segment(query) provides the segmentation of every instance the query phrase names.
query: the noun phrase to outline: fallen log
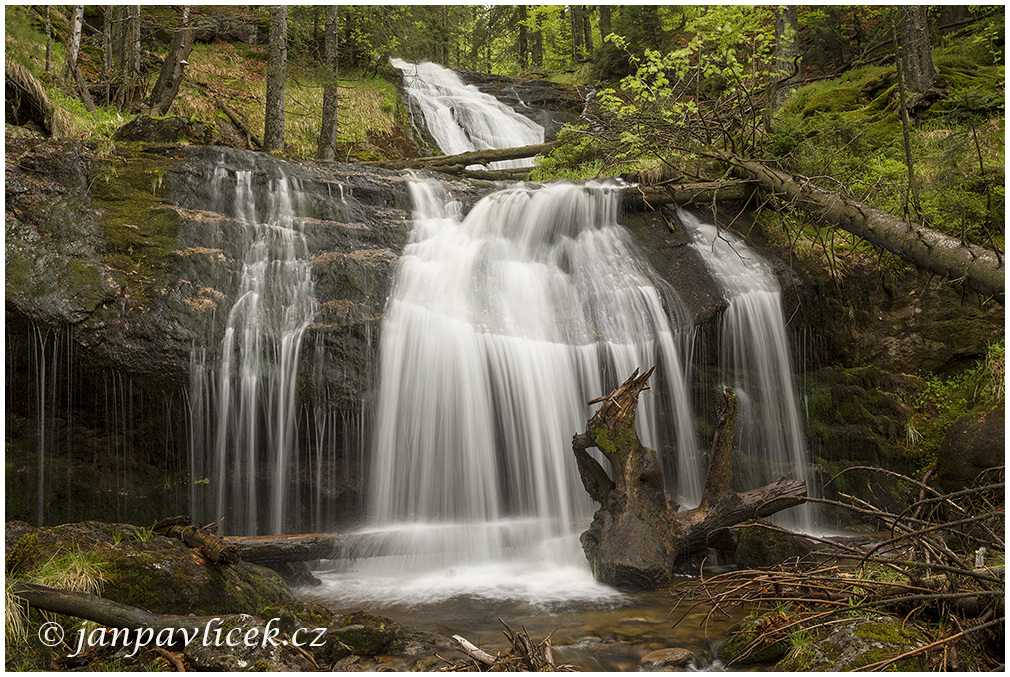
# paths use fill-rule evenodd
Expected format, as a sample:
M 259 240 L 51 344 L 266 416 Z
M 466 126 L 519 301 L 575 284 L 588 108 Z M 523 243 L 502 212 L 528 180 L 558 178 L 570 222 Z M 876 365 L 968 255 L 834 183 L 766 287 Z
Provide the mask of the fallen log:
M 1005 269 L 1003 257 L 997 252 L 963 242 L 917 223 L 912 223 L 853 199 L 819 188 L 799 177 L 794 177 L 756 162 L 733 156 L 726 156 L 732 172 L 739 177 L 755 181 L 764 192 L 770 193 L 821 219 L 856 235 L 924 269 L 944 277 L 1004 304 L 1005 284 Z
M 163 520 L 155 524 L 152 530 L 156 533 L 169 537 L 180 539 L 190 547 L 199 549 L 204 557 L 209 561 L 215 564 L 231 564 L 237 562 L 241 559 L 241 551 L 237 546 L 202 528 L 193 525 L 189 517 L 181 516 Z
M 701 504 L 696 508 L 678 513 L 665 490 L 662 469 L 655 451 L 641 444 L 635 426 L 638 394 L 647 388 L 654 367 L 640 376 L 636 368 L 632 376 L 603 400 L 603 404 L 588 422 L 585 432 L 574 435 L 572 445 L 586 490 L 601 506 L 580 542 L 598 580 L 622 589 L 652 589 L 669 584 L 675 571 L 706 551 L 718 531 L 743 521 L 764 517 L 801 503 L 806 493 L 805 481 L 782 478 L 752 491 L 738 493 L 732 489 L 732 448 L 737 416 L 736 394 L 728 387 L 723 391 L 724 405 L 715 434 Z M 599 449 L 611 464 L 612 477 L 585 450 L 591 446 Z
M 244 615 L 198 616 L 186 616 L 151 613 L 145 610 L 82 592 L 72 592 L 14 580 L 8 589 L 16 596 L 26 601 L 33 608 L 89 620 L 111 628 L 146 628 L 156 631 L 167 629 L 190 630 L 203 630 L 214 624 L 221 626 L 239 622 L 248 617 Z
M 485 149 L 447 156 L 433 156 L 395 161 L 372 161 L 361 163 L 362 165 L 392 170 L 415 169 L 430 169 L 436 171 L 446 171 L 445 167 L 459 166 L 464 168 L 471 165 L 527 158 L 547 153 L 556 146 L 558 142 L 547 143 L 500 149 Z
M 243 536 L 229 537 L 229 541 L 236 545 L 241 551 L 243 561 L 268 566 L 292 562 L 304 562 L 325 559 L 333 559 L 353 557 L 354 551 L 350 538 L 328 534 L 294 534 L 288 535 Z
M 714 201 L 731 200 L 745 201 L 750 199 L 756 189 L 756 182 L 749 180 L 741 179 L 739 180 L 722 180 L 666 185 L 633 185 L 622 189 L 622 204 L 634 209 L 653 208 L 664 205 L 674 204 L 680 206 L 686 206 L 694 204 L 710 204 Z
M 247 144 L 251 148 L 253 143 L 258 148 L 262 149 L 263 145 L 257 137 L 248 126 L 241 119 L 236 112 L 231 109 L 223 100 L 218 100 L 218 104 L 221 109 L 235 126 L 247 136 Z

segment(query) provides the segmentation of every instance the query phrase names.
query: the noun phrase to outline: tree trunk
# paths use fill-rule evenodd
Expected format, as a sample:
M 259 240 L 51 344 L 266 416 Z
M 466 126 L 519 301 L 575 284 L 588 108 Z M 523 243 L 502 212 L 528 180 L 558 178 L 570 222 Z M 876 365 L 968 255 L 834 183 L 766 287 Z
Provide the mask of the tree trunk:
M 45 12 L 45 26 L 46 44 L 45 67 L 45 73 L 51 73 L 51 56 L 52 36 L 51 9 L 51 5 L 46 5 Z
M 543 13 L 541 8 L 536 15 L 536 29 L 533 33 L 532 59 L 533 65 L 539 68 L 543 66 Z
M 926 6 L 905 6 L 903 10 L 901 25 L 902 40 L 900 65 L 907 90 L 913 94 L 923 92 L 931 87 L 936 76 L 936 71 L 933 65 Z
M 704 554 L 722 528 L 751 519 L 764 517 L 801 503 L 806 493 L 805 482 L 783 478 L 761 488 L 739 494 L 732 489 L 732 447 L 736 421 L 736 397 L 731 389 L 724 390 L 724 406 L 714 438 L 704 492 L 699 508 L 680 512 L 665 490 L 662 469 L 655 451 L 641 445 L 635 426 L 638 394 L 647 388 L 654 367 L 640 376 L 637 371 L 610 395 L 590 403 L 602 401 L 602 406 L 587 423 L 586 432 L 574 435 L 572 445 L 584 485 L 591 496 L 601 504 L 590 527 L 581 537 L 582 546 L 598 580 L 622 589 L 652 589 L 669 584 L 674 573 Z M 610 463 L 612 476 L 585 450 L 591 446 L 599 449 Z
M 605 41 L 607 36 L 612 33 L 611 26 L 611 7 L 608 5 L 600 5 L 599 8 L 600 15 L 599 24 L 601 35 L 601 40 Z
M 524 158 L 546 153 L 556 147 L 557 142 L 542 143 L 521 147 L 498 149 L 486 149 L 471 151 L 450 156 L 434 156 L 395 161 L 373 161 L 360 163 L 367 166 L 394 170 L 411 169 L 430 169 L 441 172 L 443 167 L 456 166 L 464 166 L 491 162 Z
M 580 62 L 583 58 L 583 42 L 582 5 L 572 5 L 569 7 L 572 39 L 572 60 L 573 64 Z
M 162 116 L 167 113 L 178 92 L 193 45 L 192 36 L 192 28 L 188 26 L 190 6 L 183 6 L 180 23 L 176 30 L 166 59 L 150 97 L 151 106 L 149 115 Z
M 140 10 L 139 6 L 114 6 L 112 31 L 114 35 L 117 85 L 115 103 L 122 111 L 130 112 L 144 100 L 144 83 L 140 73 Z
M 284 134 L 286 98 L 286 69 L 287 49 L 286 45 L 287 23 L 287 5 L 270 6 L 269 49 L 267 71 L 265 122 L 263 144 L 266 151 L 284 150 Z
M 520 68 L 523 71 L 527 71 L 529 64 L 529 53 L 527 21 L 527 7 L 521 4 L 518 8 L 518 52 Z
M 328 534 L 303 534 L 289 535 L 248 536 L 231 536 L 227 540 L 240 548 L 243 561 L 268 566 L 292 562 L 303 562 L 324 559 L 350 558 L 355 555 L 356 549 L 351 537 Z
M 762 190 L 782 199 L 822 220 L 844 229 L 910 262 L 1004 304 L 1005 270 L 1003 259 L 998 253 L 975 245 L 970 245 L 921 225 L 911 223 L 860 202 L 816 187 L 804 180 L 798 180 L 784 173 L 738 157 L 728 156 L 723 159 L 729 163 L 734 174 L 740 177 L 757 181 Z
M 96 112 L 96 107 L 81 74 L 77 64 L 77 59 L 80 47 L 84 5 L 74 5 L 70 39 L 67 46 L 64 73 L 64 78 L 71 83 L 89 112 Z
M 776 25 L 775 23 L 776 47 L 775 52 L 777 80 L 772 88 L 771 114 L 774 114 L 782 105 L 793 89 L 800 84 L 802 77 L 799 61 L 800 51 L 800 41 L 797 6 L 780 6 L 775 8 Z
M 339 27 L 338 6 L 329 4 L 326 8 L 325 21 L 325 54 L 326 76 L 323 99 L 321 126 L 316 158 L 322 160 L 333 160 L 335 156 L 338 130 L 338 77 L 339 71 L 338 48 Z
M 594 46 L 592 28 L 591 11 L 587 6 L 583 6 L 582 14 L 583 18 L 583 43 L 586 54 L 591 56 L 593 52 Z

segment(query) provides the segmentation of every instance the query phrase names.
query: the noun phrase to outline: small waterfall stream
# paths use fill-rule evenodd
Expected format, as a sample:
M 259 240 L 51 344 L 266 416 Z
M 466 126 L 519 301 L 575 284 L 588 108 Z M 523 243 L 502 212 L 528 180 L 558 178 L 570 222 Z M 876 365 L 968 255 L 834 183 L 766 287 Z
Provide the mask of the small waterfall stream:
M 192 360 L 190 396 L 199 431 L 192 442 L 192 471 L 195 481 L 210 480 L 214 497 L 213 516 L 227 518 L 226 531 L 254 534 L 264 527 L 275 533 L 283 533 L 288 502 L 289 475 L 298 456 L 296 382 L 302 337 L 314 313 L 313 283 L 307 258 L 307 247 L 296 204 L 301 194 L 297 182 L 279 173 L 265 178 L 249 170 L 217 167 L 210 194 L 218 196 L 217 213 L 232 215 L 240 224 L 238 292 L 228 313 L 220 346 L 194 346 Z M 265 463 L 271 476 L 263 496 L 261 473 Z M 219 246 L 212 233 L 206 246 Z
M 780 287 L 772 269 L 737 236 L 700 220 L 686 210 L 678 210 L 678 218 L 692 235 L 694 247 L 705 261 L 729 304 L 721 322 L 720 365 L 726 381 L 737 393 L 739 405 L 735 469 L 743 487 L 758 487 L 785 475 L 807 481 L 808 490 L 814 489 L 794 387 L 786 325 L 782 314 Z M 790 517 L 796 527 L 810 533 L 814 527 L 812 504 L 803 504 L 777 517 Z

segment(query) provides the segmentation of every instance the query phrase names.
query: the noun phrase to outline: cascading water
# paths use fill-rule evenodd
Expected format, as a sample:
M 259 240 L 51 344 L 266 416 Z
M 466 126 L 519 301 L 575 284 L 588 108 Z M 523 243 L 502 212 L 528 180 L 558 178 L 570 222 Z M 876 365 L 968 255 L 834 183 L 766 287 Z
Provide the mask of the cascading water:
M 719 363 L 727 382 L 738 394 L 737 457 L 744 463 L 736 465 L 737 474 L 748 488 L 763 485 L 783 475 L 805 480 L 809 490 L 814 490 L 794 387 L 787 334 L 781 307 L 781 291 L 772 269 L 737 236 L 701 221 L 689 212 L 680 209 L 677 216 L 693 237 L 692 245 L 703 258 L 729 304 L 722 318 Z M 782 515 L 809 533 L 814 527 L 812 505 L 804 504 Z
M 475 87 L 467 85 L 452 71 L 437 64 L 426 62 L 415 64 L 394 57 L 390 63 L 403 72 L 405 88 L 410 98 L 419 108 L 429 131 L 443 153 L 450 155 L 476 150 L 515 147 L 542 143 L 544 139 L 544 128 L 519 114 L 493 97 L 482 93 Z M 495 169 L 530 166 L 532 159 L 495 162 L 489 165 Z
M 226 318 L 221 346 L 205 345 L 193 347 L 190 398 L 195 423 L 191 450 L 191 467 L 195 482 L 209 481 L 215 503 L 194 514 L 211 513 L 215 519 L 226 517 L 224 527 L 228 532 L 257 533 L 260 525 L 266 524 L 273 534 L 284 531 L 290 476 L 295 472 L 298 455 L 296 380 L 302 337 L 316 309 L 306 241 L 295 206 L 301 194 L 298 182 L 279 173 L 268 177 L 262 190 L 257 190 L 262 174 L 218 166 L 210 193 L 219 197 L 215 212 L 232 215 L 240 225 L 238 292 Z M 213 231 L 203 246 L 219 247 L 220 232 Z M 265 464 L 271 477 L 265 483 L 260 476 Z
M 679 434 L 675 444 L 684 460 L 683 493 L 698 492 L 700 467 L 687 398 L 676 324 L 671 323 L 662 296 L 631 247 L 626 231 L 616 223 L 618 196 L 615 186 L 564 184 L 541 186 L 521 185 L 496 192 L 479 202 L 465 218 L 435 180 L 416 180 L 411 184 L 416 207 L 414 233 L 401 259 L 382 328 L 376 440 L 370 475 L 370 528 L 362 532 L 382 558 L 361 560 L 359 573 L 386 574 L 396 582 L 394 596 L 405 594 L 404 575 L 493 565 L 499 586 L 504 578 L 519 586 L 534 584 L 523 567 L 535 562 L 542 582 L 560 567 L 598 593 L 575 537 L 593 511 L 571 456 L 570 440 L 591 415 L 586 401 L 608 392 L 634 371 L 658 363 L 656 390 L 667 390 Z M 645 396 L 639 405 L 639 429 L 645 444 L 657 444 L 657 398 Z M 353 582 L 343 579 L 335 595 L 355 595 Z M 374 595 L 378 584 L 372 579 L 357 591 Z M 425 594 L 433 595 L 434 580 L 425 578 Z M 452 579 L 452 592 L 461 593 L 459 579 Z M 498 567 L 515 566 L 513 578 Z

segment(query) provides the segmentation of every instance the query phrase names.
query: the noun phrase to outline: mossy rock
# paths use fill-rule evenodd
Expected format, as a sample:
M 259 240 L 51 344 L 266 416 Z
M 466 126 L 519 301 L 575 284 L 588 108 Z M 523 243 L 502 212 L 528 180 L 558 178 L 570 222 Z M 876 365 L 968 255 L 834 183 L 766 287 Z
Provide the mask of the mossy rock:
M 729 628 L 726 639 L 720 646 L 717 652 L 717 657 L 727 665 L 741 665 L 767 663 L 773 663 L 784 657 L 789 651 L 789 644 L 784 638 L 771 641 L 759 640 L 753 648 L 748 648 L 761 634 L 761 626 L 763 622 L 760 618 L 751 618 L 740 622 Z
M 1005 464 L 1005 410 L 1001 407 L 991 410 L 987 408 L 974 411 L 961 418 L 950 427 L 941 444 L 937 457 L 937 481 L 945 492 L 955 492 L 971 487 L 979 473 Z
M 898 656 L 927 644 L 929 640 L 926 636 L 906 625 L 900 619 L 882 617 L 856 618 L 820 631 L 809 640 L 792 648 L 787 655 L 775 665 L 775 670 L 793 672 L 850 671 Z M 889 669 L 900 671 L 921 671 L 929 668 L 922 654 L 902 659 L 891 665 Z
M 736 557 L 737 566 L 741 568 L 763 568 L 804 557 L 812 550 L 812 544 L 801 536 L 756 526 L 750 526 L 738 530 Z
M 185 143 L 214 144 L 220 142 L 220 134 L 211 126 L 201 121 L 177 116 L 157 117 L 142 115 L 135 118 L 118 129 L 113 136 L 113 140 L 118 141 L 169 144 Z
M 104 598 L 161 614 L 195 615 L 258 614 L 266 607 L 295 599 L 279 574 L 263 567 L 243 562 L 230 565 L 212 564 L 180 540 L 156 535 L 133 525 L 96 522 L 82 522 L 38 529 L 25 530 L 19 522 L 12 526 L 20 535 L 7 560 L 8 571 L 23 577 L 30 576 L 33 566 L 61 552 L 78 552 L 88 555 L 102 573 Z

